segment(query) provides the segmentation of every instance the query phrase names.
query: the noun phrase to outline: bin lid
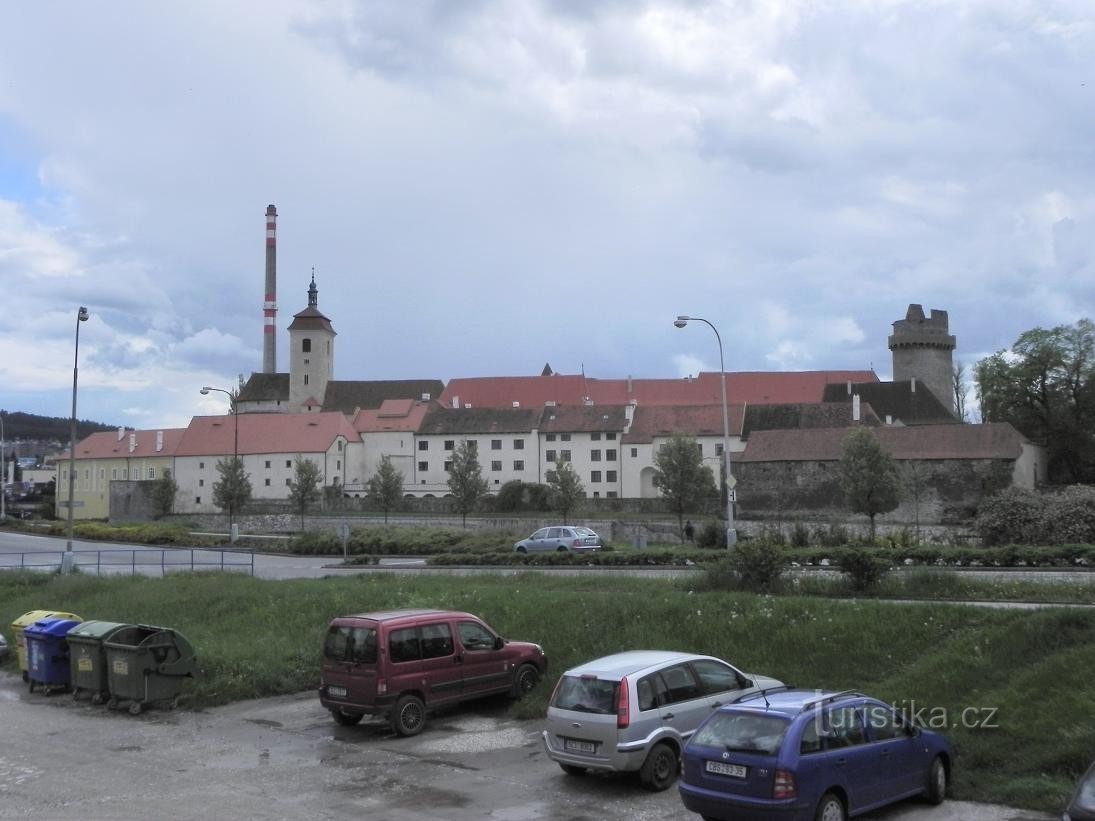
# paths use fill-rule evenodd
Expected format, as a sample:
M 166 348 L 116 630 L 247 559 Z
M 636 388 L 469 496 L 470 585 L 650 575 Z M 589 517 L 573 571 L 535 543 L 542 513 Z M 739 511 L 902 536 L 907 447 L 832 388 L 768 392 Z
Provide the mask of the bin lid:
M 32 625 L 25 628 L 24 635 L 31 636 L 65 636 L 72 628 L 81 623 L 77 620 L 58 618 L 48 618 L 37 621 Z
M 77 621 L 81 621 L 80 617 L 68 612 L 49 610 L 34 610 L 26 613 L 13 621 L 12 627 L 17 628 L 25 627 L 43 619 L 51 617 L 74 619 Z
M 68 638 L 82 638 L 104 640 L 119 630 L 131 626 L 127 624 L 96 620 L 90 620 L 77 624 L 68 634 Z

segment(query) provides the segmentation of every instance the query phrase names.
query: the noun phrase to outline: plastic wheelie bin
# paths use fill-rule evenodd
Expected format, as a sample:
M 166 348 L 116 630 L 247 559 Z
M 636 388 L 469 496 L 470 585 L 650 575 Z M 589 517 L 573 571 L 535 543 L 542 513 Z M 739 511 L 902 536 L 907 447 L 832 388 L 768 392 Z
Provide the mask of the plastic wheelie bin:
M 193 677 L 197 666 L 195 653 L 189 642 L 178 632 L 170 628 L 147 625 L 128 625 L 111 636 L 104 644 L 106 654 L 109 697 L 108 707 L 115 710 L 122 701 L 129 701 L 129 713 L 138 715 L 144 706 L 156 702 L 165 702 L 174 707 L 186 678 Z
M 56 618 L 46 618 L 24 628 L 24 638 L 27 657 L 28 688 L 33 693 L 35 686 L 41 685 L 44 694 L 49 695 L 54 691 L 66 689 L 70 686 L 70 676 L 69 653 L 66 639 L 68 632 L 81 622 L 72 619 Z
M 73 700 L 78 699 L 81 692 L 91 693 L 91 703 L 98 704 L 106 700 L 109 690 L 106 656 L 104 642 L 110 639 L 121 630 L 132 625 L 105 621 L 93 620 L 80 623 L 70 630 L 67 636 L 70 660 L 70 678 Z
M 23 634 L 26 627 L 40 620 L 51 617 L 75 619 L 79 621 L 80 617 L 73 614 L 61 611 L 43 610 L 34 610 L 26 613 L 15 620 L 12 624 L 17 655 L 21 673 L 24 682 L 28 681 L 27 668 L 27 659 Z

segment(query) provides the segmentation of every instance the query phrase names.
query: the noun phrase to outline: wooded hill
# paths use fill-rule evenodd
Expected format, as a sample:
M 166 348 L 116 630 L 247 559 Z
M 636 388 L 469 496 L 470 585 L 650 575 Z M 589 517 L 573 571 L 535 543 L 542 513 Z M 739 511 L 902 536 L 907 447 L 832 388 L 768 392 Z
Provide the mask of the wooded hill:
M 70 418 L 50 417 L 26 413 L 0 410 L 3 417 L 4 437 L 6 441 L 19 440 L 68 442 L 70 435 Z M 78 441 L 94 432 L 110 430 L 117 430 L 116 426 L 85 420 L 77 420 L 77 437 Z

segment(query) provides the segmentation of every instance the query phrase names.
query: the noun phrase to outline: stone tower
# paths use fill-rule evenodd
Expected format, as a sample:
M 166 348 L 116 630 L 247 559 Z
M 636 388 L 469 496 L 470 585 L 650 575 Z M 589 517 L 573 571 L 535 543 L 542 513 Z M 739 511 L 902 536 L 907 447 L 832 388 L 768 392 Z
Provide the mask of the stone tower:
M 297 313 L 289 326 L 290 362 L 289 406 L 291 412 L 320 411 L 328 383 L 332 379 L 334 354 L 333 345 L 336 334 L 328 318 L 318 310 L 318 295 L 313 272 L 308 294 L 308 307 Z
M 894 382 L 915 380 L 926 385 L 934 396 L 947 408 L 954 411 L 955 405 L 953 382 L 953 358 L 952 353 L 956 346 L 955 336 L 949 334 L 947 311 L 932 309 L 930 318 L 926 318 L 920 304 L 910 304 L 905 319 L 893 322 L 893 333 L 888 339 L 888 346 L 892 353 L 893 377 Z

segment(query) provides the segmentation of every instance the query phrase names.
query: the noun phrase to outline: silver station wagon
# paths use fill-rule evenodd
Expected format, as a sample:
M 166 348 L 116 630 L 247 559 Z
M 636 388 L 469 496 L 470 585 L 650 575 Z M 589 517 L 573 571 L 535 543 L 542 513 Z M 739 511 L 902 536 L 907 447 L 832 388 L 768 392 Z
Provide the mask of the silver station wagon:
M 558 681 L 549 705 L 543 738 L 548 756 L 569 775 L 582 775 L 589 771 L 638 772 L 643 786 L 658 791 L 669 788 L 677 778 L 682 747 L 695 730 L 716 708 L 748 693 L 782 685 L 776 679 L 744 673 L 719 658 L 678 652 L 641 650 L 620 653 L 594 660 L 565 672 Z
M 550 526 L 541 528 L 527 538 L 515 543 L 514 550 L 519 553 L 528 553 L 546 551 L 569 552 L 581 553 L 599 550 L 602 545 L 599 535 L 589 528 L 578 526 Z

